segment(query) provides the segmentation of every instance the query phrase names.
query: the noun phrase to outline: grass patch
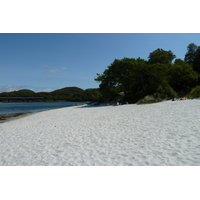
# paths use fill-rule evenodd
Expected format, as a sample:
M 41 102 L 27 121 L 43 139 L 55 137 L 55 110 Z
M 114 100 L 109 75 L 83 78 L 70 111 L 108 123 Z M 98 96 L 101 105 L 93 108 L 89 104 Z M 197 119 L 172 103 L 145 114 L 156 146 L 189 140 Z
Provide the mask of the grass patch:
M 15 114 L 4 115 L 0 115 L 0 121 L 4 121 L 12 118 L 18 117 L 26 114 L 24 113 L 13 113 Z

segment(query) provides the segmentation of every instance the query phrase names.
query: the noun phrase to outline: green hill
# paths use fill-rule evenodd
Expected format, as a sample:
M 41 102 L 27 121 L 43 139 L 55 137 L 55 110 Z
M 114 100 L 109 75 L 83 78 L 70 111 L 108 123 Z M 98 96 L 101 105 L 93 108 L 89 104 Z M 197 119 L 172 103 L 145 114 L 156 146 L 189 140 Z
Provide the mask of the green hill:
M 41 92 L 35 93 L 34 91 L 26 89 L 20 90 L 19 91 L 7 92 L 0 93 L 0 97 L 44 97 L 46 101 L 97 101 L 100 96 L 101 96 L 99 90 L 100 89 L 90 89 L 84 90 L 80 88 L 76 87 L 66 87 L 50 92 Z M 17 100 L 13 100 L 11 101 L 15 101 Z M 2 100 L 0 100 L 0 101 L 4 101 Z

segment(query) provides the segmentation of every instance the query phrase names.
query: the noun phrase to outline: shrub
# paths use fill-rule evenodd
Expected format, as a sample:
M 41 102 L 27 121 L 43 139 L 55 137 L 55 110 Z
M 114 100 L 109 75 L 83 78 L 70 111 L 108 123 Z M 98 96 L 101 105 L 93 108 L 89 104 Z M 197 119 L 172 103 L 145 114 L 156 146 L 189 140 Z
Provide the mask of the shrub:
M 200 98 L 200 86 L 195 86 L 197 87 L 193 88 L 189 95 L 189 98 Z
M 162 99 L 160 98 L 158 98 L 152 95 L 148 95 L 146 96 L 142 99 L 137 102 L 137 104 L 141 104 L 156 103 L 162 101 Z
M 156 93 L 154 93 L 154 97 L 164 99 L 168 99 L 175 98 L 177 97 L 177 93 L 167 84 L 164 86 L 159 86 L 157 90 L 156 89 Z

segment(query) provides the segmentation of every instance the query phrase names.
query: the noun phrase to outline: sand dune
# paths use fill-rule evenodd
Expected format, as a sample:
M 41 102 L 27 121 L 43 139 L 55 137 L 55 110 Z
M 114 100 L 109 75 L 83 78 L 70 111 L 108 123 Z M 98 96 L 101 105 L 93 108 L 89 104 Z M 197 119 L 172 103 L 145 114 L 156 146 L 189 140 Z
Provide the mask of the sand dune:
M 82 106 L 65 108 L 42 112 L 34 114 L 18 119 L 0 124 L 0 165 L 41 166 L 51 165 L 80 166 L 121 166 L 134 165 L 132 166 L 160 165 L 186 166 L 200 165 L 200 100 L 188 100 L 184 101 L 168 101 L 154 104 L 142 105 L 107 106 L 103 107 L 86 107 Z

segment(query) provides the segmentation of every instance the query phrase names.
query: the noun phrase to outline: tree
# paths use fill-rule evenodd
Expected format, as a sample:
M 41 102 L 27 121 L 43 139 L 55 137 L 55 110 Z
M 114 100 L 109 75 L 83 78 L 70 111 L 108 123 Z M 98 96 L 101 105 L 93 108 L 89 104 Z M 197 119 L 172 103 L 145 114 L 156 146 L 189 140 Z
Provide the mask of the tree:
M 119 92 L 124 92 L 124 96 L 130 95 L 133 91 L 135 92 L 140 90 L 144 90 L 146 89 L 145 76 L 145 72 L 147 63 L 145 60 L 138 58 L 139 59 L 129 58 L 124 58 L 120 60 L 116 59 L 115 59 L 113 63 L 102 73 L 104 74 L 97 74 L 97 78 L 95 80 L 99 82 L 100 82 L 100 90 L 105 99 L 113 98 L 113 97 L 118 95 Z M 110 94 L 108 97 L 108 93 Z
M 176 56 L 170 50 L 166 51 L 162 49 L 158 49 L 150 53 L 148 62 L 140 58 L 135 59 L 131 58 L 115 59 L 107 68 L 102 74 L 97 74 L 96 81 L 100 82 L 100 90 L 102 97 L 105 101 L 112 100 L 117 97 L 120 92 L 124 93 L 123 101 L 127 100 L 131 102 L 135 102 L 140 99 L 150 95 L 157 99 L 155 101 L 174 97 L 178 94 L 175 92 L 185 92 L 189 89 L 197 84 L 198 79 L 200 71 L 200 46 L 195 51 L 195 56 L 192 64 L 184 61 L 180 59 L 176 59 L 173 65 L 172 61 Z M 188 50 L 195 49 L 195 44 L 189 45 Z M 187 59 L 186 60 L 190 58 L 186 55 Z M 194 65 L 194 69 L 197 71 L 192 70 Z
M 193 43 L 192 43 L 188 45 L 187 49 L 187 53 L 185 55 L 184 61 L 188 63 L 193 63 L 194 61 L 194 59 L 196 55 L 197 45 L 196 45 Z
M 148 81 L 148 89 L 149 93 L 154 93 L 160 85 L 166 85 L 168 81 L 167 77 L 169 68 L 168 69 L 168 65 L 159 63 L 154 63 L 156 64 L 152 64 L 148 65 L 147 69 Z
M 86 100 L 91 101 L 99 101 L 101 98 L 101 92 L 100 94 L 99 89 L 87 89 L 86 88 L 85 93 L 87 97 Z
M 116 58 L 112 64 L 102 73 L 104 74 L 97 74 L 97 78 L 95 80 L 102 83 L 100 85 L 100 90 L 102 91 L 109 90 L 112 94 L 113 97 L 114 93 L 121 92 L 122 90 L 125 94 L 130 88 L 130 77 L 131 71 L 133 64 L 134 59 L 125 58 L 121 60 L 117 59 Z M 116 88 L 118 88 L 118 91 L 116 91 Z
M 115 87 L 117 86 L 117 80 L 116 82 L 115 78 L 109 69 L 107 69 L 102 73 L 104 74 L 98 74 L 97 72 L 97 78 L 95 78 L 95 81 L 100 82 L 100 86 L 99 84 L 100 91 L 102 95 L 102 100 L 105 101 L 109 101 L 116 97 Z
M 146 75 L 147 65 L 147 61 L 143 60 L 145 59 L 137 58 L 134 63 L 133 68 L 133 70 L 132 79 L 136 81 L 134 82 L 137 83 L 137 87 L 141 90 L 146 90 L 147 88 Z
M 200 74 L 200 45 L 196 50 L 196 51 L 193 63 L 193 68 L 196 72 Z
M 148 64 L 153 64 L 157 63 L 168 64 L 168 65 L 172 63 L 172 61 L 176 56 L 171 52 L 173 51 L 168 50 L 170 51 L 166 51 L 162 49 L 158 48 L 158 49 L 150 53 L 148 62 L 150 63 Z
M 174 64 L 179 65 L 183 64 L 185 62 L 183 60 L 178 58 L 178 60 L 177 58 L 174 62 Z

